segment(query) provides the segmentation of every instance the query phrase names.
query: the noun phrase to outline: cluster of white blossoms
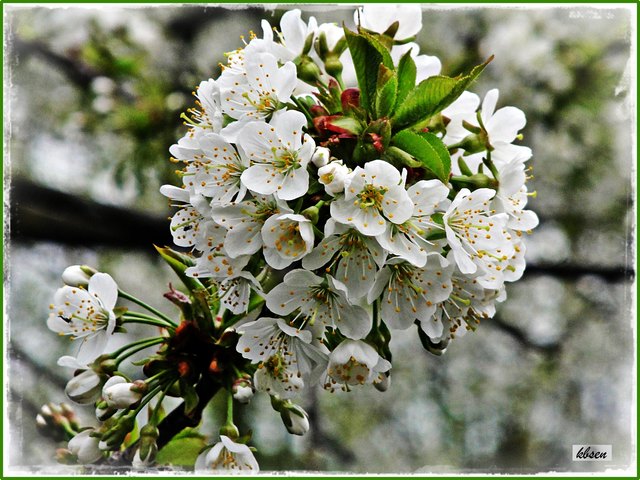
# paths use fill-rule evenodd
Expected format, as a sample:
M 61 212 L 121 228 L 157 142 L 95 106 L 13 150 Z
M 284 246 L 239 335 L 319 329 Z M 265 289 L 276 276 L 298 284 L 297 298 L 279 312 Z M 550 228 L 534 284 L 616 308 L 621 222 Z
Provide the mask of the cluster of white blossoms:
M 169 262 L 190 289 L 187 295 L 174 291 L 164 295 L 182 308 L 182 322 L 168 338 L 183 336 L 193 323 L 214 338 L 209 344 L 231 346 L 234 354 L 213 352 L 205 375 L 228 387 L 236 403 L 248 403 L 254 391 L 267 392 L 290 433 L 302 435 L 309 429 L 308 415 L 292 401 L 317 384 L 332 392 L 369 384 L 384 392 L 389 386 L 392 361 L 389 343 L 393 331 L 414 328 L 427 351 L 441 355 L 451 341 L 495 314 L 495 303 L 506 300 L 505 283 L 519 280 L 525 268 L 525 233 L 538 225 L 536 214 L 526 209 L 529 148 L 515 144 L 526 121 L 523 112 L 513 107 L 497 108 L 498 90 L 489 90 L 481 104 L 479 97 L 466 89 L 489 61 L 454 79 L 440 75 L 440 60 L 422 53 L 412 39 L 422 27 L 420 5 L 359 7 L 354 15 L 357 31 L 303 19 L 299 9 L 285 12 L 277 29 L 263 21 L 263 37 L 252 36 L 244 47 L 228 54 L 220 77 L 203 81 L 196 90 L 196 107 L 183 116 L 190 130 L 170 150 L 174 162 L 183 164 L 181 187 L 166 185 L 160 190 L 177 209 L 169 226 L 181 253 L 172 251 Z M 93 274 L 86 290 L 65 287 L 58 293 L 49 325 L 54 330 L 98 343 L 114 331 L 116 291 L 104 274 Z M 201 453 L 196 469 L 258 469 L 251 451 L 229 418 L 217 443 Z M 101 408 L 108 412 L 138 403 L 147 390 L 116 376 L 98 375 L 85 354 L 80 360 L 87 391 L 102 393 Z M 109 444 L 99 435 L 84 435 L 95 448 Z M 187 362 L 178 369 L 182 383 L 192 365 Z

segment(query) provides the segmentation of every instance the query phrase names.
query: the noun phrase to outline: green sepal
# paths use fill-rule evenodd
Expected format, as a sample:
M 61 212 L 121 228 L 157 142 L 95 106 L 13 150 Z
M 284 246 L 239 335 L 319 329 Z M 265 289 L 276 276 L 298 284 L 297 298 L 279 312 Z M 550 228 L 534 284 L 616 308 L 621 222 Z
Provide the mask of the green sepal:
M 421 82 L 407 95 L 406 99 L 397 110 L 392 120 L 397 130 L 408 127 L 417 127 L 434 115 L 440 112 L 456 100 L 470 84 L 474 80 L 475 80 L 494 57 L 492 55 L 487 61 L 475 67 L 466 75 L 461 75 L 453 78 L 439 75 L 430 77 Z
M 447 185 L 451 169 L 451 158 L 446 146 L 437 136 L 429 133 L 419 133 L 409 130 L 403 130 L 395 135 L 392 139 L 392 144 L 413 156 L 425 168 L 432 172 L 439 179 Z
M 185 272 L 187 268 L 194 265 L 193 259 L 185 255 L 175 251 L 168 247 L 161 247 L 153 245 L 165 262 L 171 267 L 181 280 L 186 287 L 192 292 L 197 290 L 201 290 L 205 288 L 203 284 L 198 280 L 192 277 L 187 276 Z

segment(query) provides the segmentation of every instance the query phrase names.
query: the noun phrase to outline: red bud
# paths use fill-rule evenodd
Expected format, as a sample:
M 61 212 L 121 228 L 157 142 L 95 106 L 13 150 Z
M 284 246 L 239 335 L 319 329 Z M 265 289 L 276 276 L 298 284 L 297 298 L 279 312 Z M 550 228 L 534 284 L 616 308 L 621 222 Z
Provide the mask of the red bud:
M 348 88 L 342 92 L 341 97 L 342 108 L 345 112 L 351 109 L 360 107 L 360 90 L 357 88 Z

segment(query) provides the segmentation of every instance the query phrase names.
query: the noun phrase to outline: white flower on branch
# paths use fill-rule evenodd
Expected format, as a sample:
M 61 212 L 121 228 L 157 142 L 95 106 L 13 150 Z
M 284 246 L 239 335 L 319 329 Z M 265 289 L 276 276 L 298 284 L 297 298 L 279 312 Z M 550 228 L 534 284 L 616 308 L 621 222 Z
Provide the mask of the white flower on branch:
M 352 227 L 346 226 L 329 219 L 325 226 L 325 236 L 312 252 L 303 259 L 302 264 L 303 268 L 310 270 L 316 270 L 330 262 L 329 270 L 335 268 L 334 277 L 345 285 L 350 299 L 359 299 L 368 293 L 373 285 L 376 272 L 384 265 L 387 253 L 374 238 L 365 236 Z
M 387 222 L 401 224 L 410 218 L 413 210 L 413 203 L 404 187 L 405 181 L 396 168 L 383 160 L 375 160 L 365 164 L 364 168 L 358 167 L 352 172 L 345 182 L 345 197 L 339 197 L 331 203 L 331 215 L 338 222 L 356 227 L 362 233 L 369 236 L 376 236 L 384 233 L 388 227 Z
M 312 334 L 310 330 L 292 326 L 280 318 L 261 317 L 256 321 L 244 324 L 239 329 L 241 336 L 236 347 L 237 351 L 244 357 L 259 365 L 254 377 L 254 385 L 256 390 L 278 395 L 283 398 L 290 398 L 298 393 L 304 387 L 306 378 L 312 383 L 318 378 L 318 370 L 323 369 L 326 362 L 326 355 L 317 347 L 312 344 Z
M 262 237 L 264 245 L 263 247 L 264 257 L 268 265 L 279 270 L 288 267 L 293 262 L 301 259 L 313 249 L 314 237 L 313 228 L 310 220 L 302 215 L 296 214 L 283 214 L 269 217 L 265 222 L 261 230 Z
M 348 390 L 350 385 L 360 385 L 373 383 L 375 381 L 382 381 L 381 374 L 390 370 L 391 366 L 390 362 L 380 356 L 376 350 L 366 342 L 359 340 L 346 339 L 339 344 L 332 352 L 329 358 L 329 362 L 327 368 L 327 379 L 324 385 L 325 389 L 333 391 L 337 385 L 342 385 L 343 390 Z
M 204 450 L 197 458 L 195 464 L 195 469 L 196 473 L 205 473 L 211 471 L 243 471 L 258 472 L 259 468 L 258 464 L 248 445 L 237 443 L 226 436 L 220 435 L 220 441 L 211 447 Z
M 90 435 L 94 433 L 94 429 L 88 429 L 80 432 L 71 439 L 68 444 L 68 448 L 71 453 L 76 456 L 79 463 L 82 464 L 88 464 L 93 463 L 102 458 L 103 452 L 98 448 L 99 438 Z
M 89 281 L 88 288 L 64 286 L 56 292 L 47 323 L 48 328 L 62 335 L 68 335 L 73 339 L 78 339 L 82 340 L 77 356 L 78 362 L 86 364 L 103 353 L 109 337 L 114 331 L 116 324 L 116 318 L 113 311 L 118 297 L 118 287 L 110 275 L 103 273 L 95 273 Z
M 264 195 L 276 194 L 280 199 L 289 200 L 301 197 L 307 192 L 309 183 L 309 175 L 306 168 L 315 150 L 315 144 L 312 138 L 302 130 L 308 121 L 302 113 L 295 111 L 287 111 L 279 114 L 268 124 L 264 122 L 253 122 L 244 127 L 238 143 L 242 149 L 251 166 L 242 173 L 241 180 L 246 187 L 253 192 Z
M 359 305 L 354 305 L 349 301 L 347 289 L 344 285 L 329 275 L 324 278 L 319 277 L 308 271 L 301 269 L 289 272 L 284 278 L 284 282 L 271 290 L 267 296 L 267 307 L 273 312 L 280 315 L 288 315 L 297 310 L 304 319 L 304 323 L 312 325 L 316 322 L 324 326 L 339 329 L 342 334 L 350 338 L 357 339 L 364 338 L 371 328 L 371 318 L 369 313 Z
M 436 318 L 432 318 L 438 303 L 447 299 L 452 291 L 451 276 L 454 266 L 438 254 L 434 254 L 424 267 L 420 268 L 398 258 L 391 259 L 376 277 L 376 281 L 368 296 L 368 300 L 371 304 L 380 297 L 380 316 L 390 328 L 401 329 L 406 329 L 412 326 L 416 320 L 423 320 L 428 336 L 437 337 L 441 335 L 443 326 Z

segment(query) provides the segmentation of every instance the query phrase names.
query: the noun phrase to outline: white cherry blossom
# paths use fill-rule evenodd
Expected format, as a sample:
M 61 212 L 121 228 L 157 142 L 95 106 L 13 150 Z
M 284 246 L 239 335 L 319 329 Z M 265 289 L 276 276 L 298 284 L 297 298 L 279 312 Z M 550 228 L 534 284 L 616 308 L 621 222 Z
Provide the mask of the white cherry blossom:
M 259 466 L 252 452 L 248 446 L 244 444 L 237 443 L 226 436 L 220 435 L 220 441 L 211 447 L 204 450 L 197 458 L 195 464 L 195 472 L 200 473 L 224 471 L 240 471 L 259 472 Z
M 498 288 L 502 283 L 502 275 L 514 250 L 511 241 L 511 235 L 506 231 L 507 213 L 495 214 L 490 210 L 490 201 L 495 195 L 495 190 L 482 188 L 471 192 L 467 189 L 462 189 L 456 196 L 443 217 L 443 221 L 447 240 L 459 269 L 463 274 L 473 274 L 479 271 L 484 275 L 478 277 L 478 281 L 487 288 Z
M 399 26 L 394 38 L 400 40 L 406 39 L 415 35 L 422 29 L 422 10 L 420 4 L 400 4 L 376 5 L 367 5 L 358 8 L 354 14 L 354 22 L 366 29 L 378 33 L 383 33 L 395 22 L 399 22 Z
M 374 238 L 365 236 L 352 227 L 336 223 L 329 218 L 325 226 L 325 236 L 315 249 L 303 259 L 302 265 L 305 269 L 314 270 L 321 268 L 331 261 L 329 270 L 335 268 L 335 277 L 347 287 L 349 299 L 357 299 L 366 295 L 374 284 L 376 271 L 384 265 L 387 253 Z
M 284 278 L 284 282 L 272 289 L 267 296 L 267 307 L 276 314 L 288 315 L 299 309 L 299 314 L 305 318 L 305 322 L 312 324 L 317 323 L 324 326 L 339 329 L 342 334 L 350 338 L 357 339 L 364 338 L 371 328 L 371 316 L 362 306 L 354 305 L 349 301 L 346 287 L 340 282 L 328 275 L 326 279 L 318 276 L 306 270 L 300 269 L 289 272 Z
M 263 241 L 263 250 L 265 261 L 272 267 L 279 270 L 287 267 L 295 261 L 300 260 L 313 249 L 314 239 L 313 227 L 310 220 L 303 216 L 298 214 L 284 214 L 280 215 L 273 215 L 266 220 L 261 230 Z
M 431 215 L 438 211 L 444 211 L 450 202 L 446 199 L 450 190 L 438 180 L 421 180 L 409 188 L 408 193 L 413 203 L 413 212 L 411 217 L 402 224 L 390 224 L 386 231 L 376 237 L 381 246 L 391 253 L 397 255 L 415 265 L 420 267 L 424 266 L 427 261 L 428 252 L 438 251 L 442 245 L 437 242 L 427 240 L 428 235 L 437 230 L 438 226 L 431 219 Z
M 255 195 L 253 198 L 233 205 L 223 206 L 217 205 L 211 208 L 211 216 L 216 223 L 227 229 L 224 241 L 225 250 L 230 257 L 235 258 L 242 255 L 250 255 L 259 251 L 263 245 L 261 230 L 266 220 L 271 216 L 293 212 L 284 201 L 272 196 Z
M 276 194 L 280 199 L 287 200 L 299 198 L 307 192 L 309 183 L 309 176 L 307 167 L 315 148 L 315 144 L 312 138 L 307 134 L 303 134 L 303 128 L 307 122 L 306 117 L 302 113 L 295 111 L 285 111 L 274 117 L 270 124 L 263 122 L 251 122 L 243 130 L 238 142 L 251 166 L 242 173 L 241 180 L 246 187 L 253 192 L 264 195 Z
M 325 190 L 329 195 L 333 196 L 344 191 L 344 185 L 350 170 L 347 166 L 343 165 L 342 160 L 337 160 L 319 168 L 318 173 L 318 181 L 324 186 Z
M 382 160 L 375 160 L 365 164 L 364 168 L 358 167 L 352 172 L 345 182 L 345 193 L 343 197 L 338 197 L 331 204 L 331 215 L 338 222 L 356 227 L 362 233 L 369 236 L 376 236 L 384 233 L 387 228 L 387 222 L 401 224 L 410 218 L 413 210 L 413 203 L 404 187 L 405 181 L 396 168 Z
M 441 256 L 433 253 L 434 258 L 430 259 L 424 267 L 420 268 L 398 258 L 389 260 L 387 264 L 377 275 L 375 283 L 368 296 L 369 303 L 373 303 L 376 299 L 380 298 L 380 314 L 383 321 L 391 328 L 404 330 L 412 326 L 416 320 L 422 321 L 429 336 L 439 336 L 442 332 L 443 326 L 438 320 L 432 317 L 436 310 L 436 305 L 448 298 L 452 290 L 451 277 L 454 266 Z
M 244 58 L 244 71 L 237 73 L 225 70 L 219 81 L 222 112 L 241 122 L 267 119 L 285 103 L 289 101 L 296 85 L 296 66 L 291 62 L 287 62 L 282 66 L 278 66 L 278 60 L 274 55 L 264 52 L 256 52 L 251 54 L 247 51 Z
M 305 380 L 313 383 L 318 377 L 318 370 L 322 370 L 326 364 L 326 356 L 320 349 L 312 344 L 312 334 L 310 330 L 298 328 L 290 325 L 281 318 L 262 317 L 255 321 L 244 324 L 239 329 L 241 336 L 235 349 L 244 357 L 259 365 L 254 376 L 254 385 L 257 391 L 264 391 L 272 395 L 276 394 L 282 398 L 291 398 L 304 388 Z
M 336 388 L 336 385 L 342 385 L 343 390 L 348 390 L 350 385 L 359 385 L 368 384 L 381 380 L 380 374 L 389 371 L 391 367 L 391 363 L 387 360 L 381 357 L 373 347 L 361 340 L 355 340 L 347 339 L 342 342 L 331 352 L 327 369 L 327 380 L 324 387 L 332 391 Z
M 73 339 L 81 339 L 81 344 L 77 356 L 78 363 L 87 364 L 103 353 L 109 337 L 113 334 L 116 324 L 116 318 L 113 311 L 118 297 L 118 288 L 111 276 L 105 273 L 95 273 L 89 281 L 88 288 L 65 286 L 59 289 L 54 296 L 54 302 L 50 307 L 51 312 L 47 322 L 49 329 L 62 335 L 68 335 Z
M 219 297 L 222 305 L 233 313 L 236 314 L 246 313 L 248 307 L 251 294 L 254 291 L 261 295 L 264 295 L 260 284 L 251 273 L 244 271 L 240 271 L 234 275 L 221 281 L 219 285 Z

